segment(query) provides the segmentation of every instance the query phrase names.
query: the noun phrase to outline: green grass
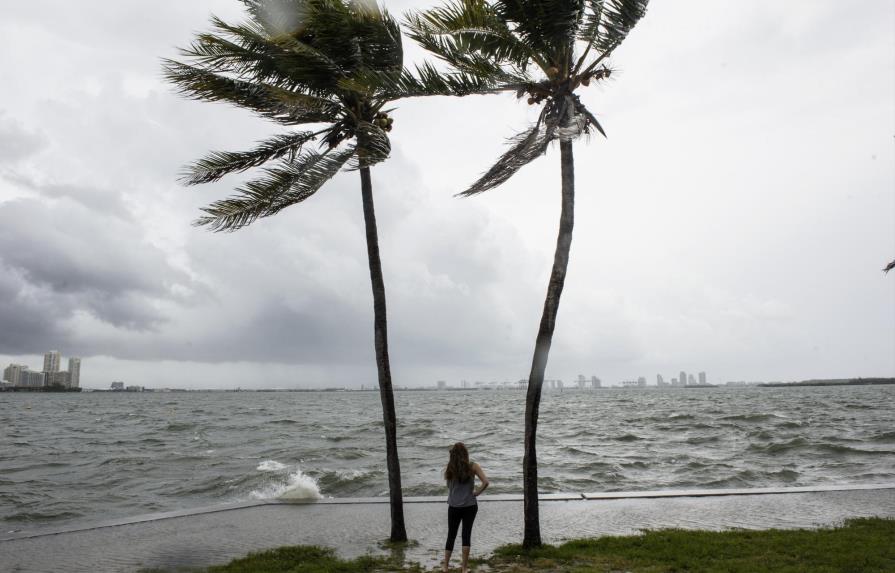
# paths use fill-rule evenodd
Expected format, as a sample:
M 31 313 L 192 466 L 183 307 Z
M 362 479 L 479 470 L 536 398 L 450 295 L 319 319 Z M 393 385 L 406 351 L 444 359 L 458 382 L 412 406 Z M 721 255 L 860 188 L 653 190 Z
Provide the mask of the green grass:
M 671 573 L 772 573 L 854 573 L 895 572 L 895 519 L 863 518 L 846 521 L 841 527 L 816 530 L 738 530 L 718 532 L 677 530 L 648 531 L 641 535 L 576 540 L 557 546 L 545 546 L 529 552 L 516 545 L 500 547 L 491 558 L 474 560 L 472 570 L 493 573 Z M 402 559 L 366 556 L 351 560 L 342 560 L 330 549 L 312 546 L 294 546 L 254 553 L 225 565 L 208 568 L 205 573 L 422 573 L 420 566 L 402 564 Z M 452 572 L 459 571 L 458 562 L 452 561 Z
M 817 530 L 776 530 L 754 531 L 741 530 L 717 532 L 676 530 L 651 531 L 638 536 L 610 537 L 572 541 L 557 547 L 549 546 L 526 552 L 519 546 L 506 546 L 498 549 L 488 563 L 502 571 L 554 571 L 558 572 L 625 571 L 640 573 L 679 572 L 770 573 L 810 572 L 815 573 L 850 573 L 895 572 L 895 519 L 867 518 L 850 520 L 841 527 Z
M 414 571 L 391 559 L 382 557 L 363 556 L 352 560 L 344 560 L 337 557 L 332 549 L 313 546 L 294 546 L 274 549 L 250 554 L 246 557 L 235 560 L 225 565 L 207 568 L 206 573 L 381 573 L 402 571 Z

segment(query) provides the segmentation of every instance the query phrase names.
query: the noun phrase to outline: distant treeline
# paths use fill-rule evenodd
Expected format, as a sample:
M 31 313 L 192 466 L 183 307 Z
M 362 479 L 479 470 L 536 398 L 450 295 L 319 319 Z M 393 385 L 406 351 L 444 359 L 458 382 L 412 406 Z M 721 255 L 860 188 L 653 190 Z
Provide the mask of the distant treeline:
M 895 378 L 853 378 L 851 379 L 806 380 L 806 381 L 783 383 L 785 382 L 764 383 L 758 385 L 764 387 L 777 387 L 800 386 L 838 386 L 861 385 L 872 385 L 895 384 Z

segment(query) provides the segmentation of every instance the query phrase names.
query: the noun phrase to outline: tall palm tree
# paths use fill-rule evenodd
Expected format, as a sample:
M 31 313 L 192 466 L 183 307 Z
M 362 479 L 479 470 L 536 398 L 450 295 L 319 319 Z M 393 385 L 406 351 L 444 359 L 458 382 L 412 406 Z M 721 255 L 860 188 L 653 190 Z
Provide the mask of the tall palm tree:
M 247 109 L 290 129 L 243 152 L 213 152 L 188 167 L 182 179 L 188 186 L 220 180 L 223 176 L 265 165 L 258 177 L 237 188 L 234 196 L 213 202 L 194 224 L 216 231 L 235 231 L 309 198 L 342 169 L 359 171 L 374 308 L 374 341 L 385 434 L 391 513 L 391 541 L 406 541 L 396 430 L 397 424 L 388 353 L 386 302 L 375 216 L 370 168 L 388 157 L 391 148 L 388 136 L 393 121 L 384 108 L 390 100 L 379 90 L 367 86 L 363 89 L 345 88 L 346 82 L 356 74 L 393 72 L 402 68 L 403 55 L 400 28 L 393 18 L 372 0 L 243 0 L 249 17 L 243 24 L 231 24 L 212 17 L 212 32 L 199 34 L 189 47 L 180 51 L 185 62 L 164 60 L 165 75 L 185 96 L 198 100 L 227 102 Z M 303 124 L 313 127 L 302 131 L 293 129 Z
M 442 7 L 408 15 L 406 23 L 410 37 L 450 66 L 446 75 L 430 65 L 420 68 L 416 77 L 403 74 L 392 79 L 393 90 L 408 95 L 486 93 L 511 91 L 531 105 L 542 106 L 536 123 L 510 140 L 511 146 L 483 176 L 459 195 L 470 196 L 498 187 L 529 162 L 546 153 L 551 142 L 558 140 L 560 149 L 562 202 L 558 236 L 553 265 L 534 351 L 526 397 L 523 471 L 524 503 L 524 547 L 541 545 L 538 505 L 536 435 L 542 385 L 569 259 L 574 219 L 574 175 L 573 140 L 595 129 L 606 136 L 595 116 L 583 104 L 576 92 L 611 75 L 608 58 L 645 13 L 647 0 L 452 0 Z

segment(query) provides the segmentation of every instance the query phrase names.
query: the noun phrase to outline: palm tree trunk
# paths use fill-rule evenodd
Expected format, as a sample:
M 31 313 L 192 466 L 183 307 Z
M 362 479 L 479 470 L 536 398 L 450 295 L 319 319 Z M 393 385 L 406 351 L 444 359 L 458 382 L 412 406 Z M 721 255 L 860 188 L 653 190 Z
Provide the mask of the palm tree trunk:
M 524 502 L 524 531 L 523 546 L 527 548 L 541 545 L 538 500 L 538 484 L 536 442 L 536 434 L 542 387 L 559 305 L 567 270 L 574 223 L 574 161 L 571 141 L 561 141 L 562 204 L 558 236 L 553 265 L 536 342 L 526 397 L 523 474 Z
M 400 467 L 397 447 L 396 430 L 397 424 L 388 353 L 386 300 L 384 283 L 379 253 L 378 236 L 375 216 L 370 169 L 365 167 L 360 169 L 363 207 L 366 232 L 366 238 L 374 304 L 374 340 L 386 441 L 386 457 L 388 474 L 391 516 L 391 528 L 390 541 L 397 542 L 407 540 L 404 518 Z

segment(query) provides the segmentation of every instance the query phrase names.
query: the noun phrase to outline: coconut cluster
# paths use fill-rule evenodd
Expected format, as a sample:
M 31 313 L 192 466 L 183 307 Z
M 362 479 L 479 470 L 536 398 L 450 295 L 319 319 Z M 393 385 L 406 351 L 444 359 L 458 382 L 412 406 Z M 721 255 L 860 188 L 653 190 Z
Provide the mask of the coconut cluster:
M 394 119 L 387 114 L 383 112 L 378 112 L 372 122 L 372 123 L 387 132 L 391 132 Z

